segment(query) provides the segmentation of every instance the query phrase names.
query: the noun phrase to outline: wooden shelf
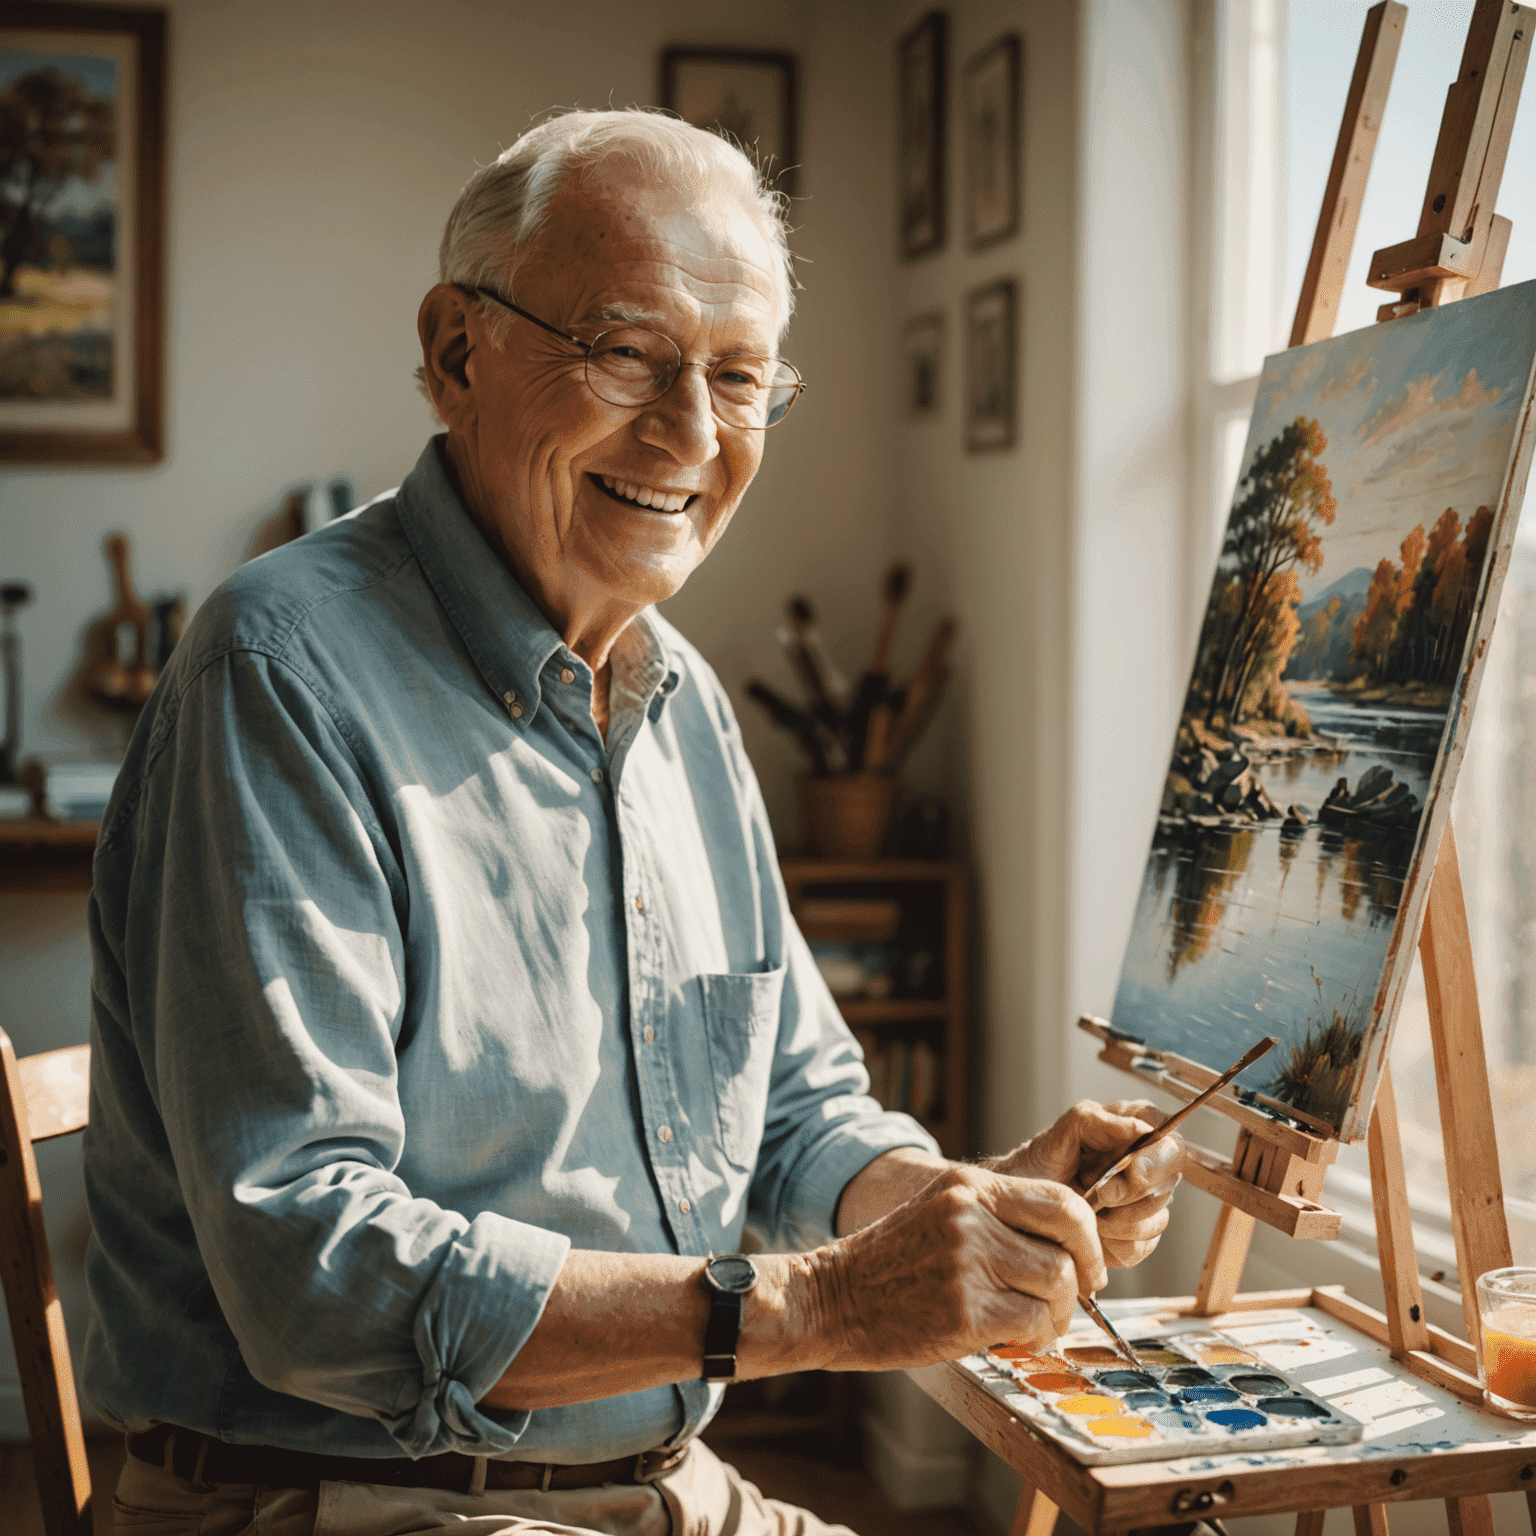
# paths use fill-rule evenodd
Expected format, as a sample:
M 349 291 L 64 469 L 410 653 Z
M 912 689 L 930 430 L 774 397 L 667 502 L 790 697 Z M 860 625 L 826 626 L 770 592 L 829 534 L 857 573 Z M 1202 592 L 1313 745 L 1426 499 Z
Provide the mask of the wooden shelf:
M 0 893 L 21 894 L 84 893 L 90 890 L 93 855 L 99 834 L 98 821 L 63 821 L 45 817 L 0 818 Z
M 892 999 L 835 998 L 839 1011 L 850 1026 L 864 1026 L 910 1022 L 945 1021 L 949 1016 L 952 1005 L 945 999 L 926 1000 Z

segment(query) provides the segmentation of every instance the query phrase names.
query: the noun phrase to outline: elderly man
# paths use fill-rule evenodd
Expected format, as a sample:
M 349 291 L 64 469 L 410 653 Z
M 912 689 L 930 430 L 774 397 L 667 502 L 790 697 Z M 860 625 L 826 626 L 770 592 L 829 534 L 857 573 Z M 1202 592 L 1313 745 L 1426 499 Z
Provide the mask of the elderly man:
M 878 1369 L 943 1360 L 1006 1337 L 1046 1344 L 1068 1323 L 1078 1291 L 1149 1252 L 1164 1224 L 1180 1150 L 1172 1139 L 1117 1180 L 1099 1218 L 1069 1186 L 1084 1165 L 1145 1129 L 1143 1106 L 1083 1106 L 993 1165 L 949 1166 L 917 1124 L 870 1101 L 862 1064 L 787 910 L 763 805 L 721 684 L 653 605 L 676 591 L 727 527 L 800 380 L 777 352 L 792 300 L 783 222 L 746 158 L 717 138 L 650 113 L 564 115 L 531 130 L 461 194 L 420 319 L 424 384 L 445 427 L 401 486 L 349 518 L 240 570 L 200 610 L 140 723 L 103 828 L 96 868 L 93 1105 L 86 1155 L 92 1225 L 87 1390 L 129 1436 L 118 1523 L 139 1533 L 359 1536 L 425 1530 L 749 1534 L 828 1529 L 746 1485 L 696 1440 L 730 1381 L 805 1368 Z M 739 1256 L 748 1223 L 773 1252 Z

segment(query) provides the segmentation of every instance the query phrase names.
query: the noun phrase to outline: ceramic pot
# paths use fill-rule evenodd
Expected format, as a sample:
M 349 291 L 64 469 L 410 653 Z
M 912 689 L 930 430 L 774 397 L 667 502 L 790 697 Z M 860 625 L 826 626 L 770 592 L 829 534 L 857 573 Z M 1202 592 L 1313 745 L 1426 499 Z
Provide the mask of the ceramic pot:
M 804 820 L 811 852 L 817 857 L 850 860 L 868 860 L 880 856 L 892 826 L 900 794 L 900 783 L 892 777 L 871 772 L 826 776 L 800 775 L 798 781 Z

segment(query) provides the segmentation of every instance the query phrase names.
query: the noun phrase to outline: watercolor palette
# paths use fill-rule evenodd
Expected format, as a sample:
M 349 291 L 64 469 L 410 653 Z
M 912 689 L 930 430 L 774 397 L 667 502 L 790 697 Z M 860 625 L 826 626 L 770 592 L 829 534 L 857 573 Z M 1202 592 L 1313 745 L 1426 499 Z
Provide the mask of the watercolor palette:
M 1363 1424 L 1295 1382 L 1275 1361 L 1276 1349 L 1260 1352 L 1223 1333 L 1186 1318 L 1124 1334 L 1136 1354 L 1140 1369 L 1132 1370 L 1094 1327 L 1072 1329 L 1044 1356 L 1005 1343 L 959 1363 L 1020 1417 L 1086 1464 L 1101 1465 L 1202 1454 L 1265 1450 L 1302 1445 L 1349 1443 L 1362 1437 Z M 1281 1359 L 1311 1360 L 1304 1352 L 1313 1346 L 1300 1336 L 1278 1340 Z

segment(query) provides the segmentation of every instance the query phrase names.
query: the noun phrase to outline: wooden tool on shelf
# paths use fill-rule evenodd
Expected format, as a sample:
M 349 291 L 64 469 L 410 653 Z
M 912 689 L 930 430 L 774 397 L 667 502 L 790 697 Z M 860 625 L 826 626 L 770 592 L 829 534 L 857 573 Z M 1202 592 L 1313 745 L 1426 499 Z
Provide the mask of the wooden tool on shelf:
M 130 570 L 130 544 L 126 535 L 118 533 L 107 537 L 105 548 L 114 573 L 117 603 L 94 627 L 103 635 L 105 653 L 88 668 L 82 680 L 86 691 L 100 704 L 115 709 L 134 711 L 141 709 L 153 690 L 158 674 L 149 661 L 149 610 L 136 593 Z M 133 655 L 125 655 L 120 632 L 125 626 L 134 633 Z
M 1373 1458 L 1368 1448 L 1324 1463 L 1251 1467 L 1214 1459 L 1197 1475 L 1170 1462 L 1091 1470 L 1046 1449 L 966 1390 L 959 1373 L 943 1365 L 913 1373 L 914 1379 L 1026 1475 L 1013 1536 L 1047 1536 L 1062 1506 L 1093 1531 L 1199 1516 L 1297 1511 L 1296 1536 L 1321 1536 L 1326 1509 L 1351 1505 L 1356 1530 L 1385 1533 L 1390 1501 L 1443 1498 L 1449 1531 L 1492 1536 L 1492 1491 L 1526 1492 L 1536 1531 L 1536 1460 L 1512 1423 L 1485 1412 L 1488 1430 L 1477 1442 Z M 1145 1306 L 1200 1317 L 1313 1306 L 1386 1350 L 1391 1362 L 1470 1403 L 1481 1403 L 1474 1347 L 1425 1319 L 1391 1078 L 1383 1065 L 1367 1137 L 1386 1312 L 1377 1312 L 1334 1287 L 1239 1295 L 1237 1289 L 1257 1220 L 1302 1240 L 1337 1237 L 1342 1219 L 1321 1203 L 1325 1178 L 1340 1146 L 1331 1128 L 1260 1097 L 1212 1101 L 1239 1129 L 1231 1158 L 1191 1147 L 1184 1175 L 1223 1202 L 1195 1296 Z M 1456 80 L 1449 92 L 1415 239 L 1374 253 L 1367 281 L 1401 296 L 1377 313 L 1385 321 L 1498 288 L 1510 225 L 1493 212 L 1536 21 L 1536 9 L 1506 0 L 1477 0 Z M 1439 842 L 1418 939 L 1426 990 L 1463 1308 L 1469 1339 L 1477 1335 L 1475 1276 L 1512 1263 L 1468 928 L 1448 804 L 1437 815 Z M 1293 347 L 1331 336 L 1407 10 L 1395 0 L 1382 0 L 1368 14 L 1291 337 Z M 1104 1042 L 1100 1058 L 1191 1102 L 1217 1075 L 1171 1053 L 1149 1051 L 1099 1019 L 1078 1022 Z

